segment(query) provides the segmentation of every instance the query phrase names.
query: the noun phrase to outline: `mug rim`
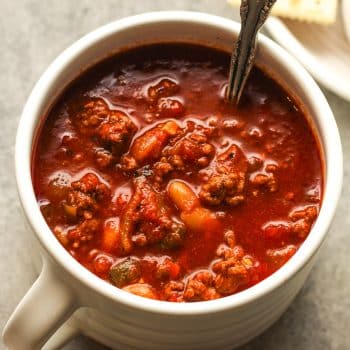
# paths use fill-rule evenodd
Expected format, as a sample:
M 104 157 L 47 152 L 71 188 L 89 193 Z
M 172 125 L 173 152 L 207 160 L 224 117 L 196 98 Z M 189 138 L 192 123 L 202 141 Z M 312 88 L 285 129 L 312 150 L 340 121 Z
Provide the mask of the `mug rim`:
M 30 226 L 41 244 L 51 257 L 71 276 L 81 282 L 85 288 L 90 288 L 99 295 L 118 303 L 141 310 L 160 314 L 181 315 L 195 315 L 211 313 L 239 307 L 252 302 L 273 291 L 286 282 L 307 264 L 310 259 L 316 254 L 326 235 L 335 212 L 337 203 L 341 192 L 343 171 L 343 162 L 340 138 L 334 117 L 326 99 L 320 89 L 312 78 L 295 58 L 277 44 L 263 35 L 259 35 L 259 43 L 273 55 L 280 64 L 293 73 L 297 80 L 303 83 L 303 88 L 310 101 L 317 104 L 317 113 L 311 117 L 321 123 L 319 128 L 324 134 L 323 141 L 318 134 L 325 153 L 323 161 L 326 166 L 324 172 L 324 193 L 320 212 L 315 223 L 306 239 L 291 259 L 270 276 L 251 287 L 233 295 L 214 300 L 191 303 L 176 303 L 143 298 L 124 291 L 109 284 L 92 273 L 72 257 L 59 242 L 46 223 L 40 211 L 34 192 L 31 173 L 32 145 L 37 125 L 41 117 L 38 113 L 40 103 L 49 87 L 69 66 L 79 55 L 84 55 L 84 51 L 109 35 L 116 35 L 119 31 L 127 29 L 131 30 L 136 25 L 169 22 L 184 22 L 210 26 L 237 34 L 240 25 L 232 20 L 214 15 L 199 12 L 181 11 L 158 11 L 132 16 L 117 20 L 98 28 L 84 36 L 61 53 L 50 65 L 43 74 L 32 91 L 24 107 L 17 132 L 15 150 L 15 167 L 17 187 L 21 203 Z

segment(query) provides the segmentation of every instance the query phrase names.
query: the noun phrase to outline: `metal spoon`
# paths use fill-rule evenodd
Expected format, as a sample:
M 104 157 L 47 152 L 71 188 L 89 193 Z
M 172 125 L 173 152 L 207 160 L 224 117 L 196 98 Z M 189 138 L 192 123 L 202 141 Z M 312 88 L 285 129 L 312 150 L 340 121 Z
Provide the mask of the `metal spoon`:
M 231 62 L 228 87 L 226 96 L 227 100 L 235 104 L 238 104 L 246 81 L 253 64 L 256 50 L 256 37 L 259 30 L 266 20 L 272 7 L 277 0 L 242 0 L 240 8 L 241 25 L 241 29 L 231 57 Z

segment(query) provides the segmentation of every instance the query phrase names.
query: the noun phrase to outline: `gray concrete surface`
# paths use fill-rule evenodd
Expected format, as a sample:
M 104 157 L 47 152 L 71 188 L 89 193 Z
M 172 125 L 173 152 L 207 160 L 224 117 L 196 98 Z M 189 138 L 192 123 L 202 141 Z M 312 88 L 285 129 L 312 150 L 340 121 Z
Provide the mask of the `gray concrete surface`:
M 15 187 L 13 155 L 16 128 L 23 105 L 37 79 L 51 61 L 66 47 L 84 34 L 105 23 L 129 15 L 154 10 L 182 9 L 203 11 L 229 17 L 231 10 L 224 0 L 198 0 L 194 1 L 180 0 L 103 0 L 99 1 L 77 0 L 0 0 L 0 182 L 1 186 L 0 203 L 0 274 L 1 278 L 0 297 L 0 331 L 4 326 L 6 321 L 17 304 L 35 279 L 35 274 L 24 237 L 24 226 Z M 350 264 L 349 258 L 350 236 L 350 214 L 350 104 L 330 92 L 325 91 L 338 122 L 344 148 L 345 164 L 345 176 L 343 193 L 329 237 L 305 286 L 289 309 L 277 323 L 262 335 L 240 349 L 242 350 L 265 349 L 274 350 L 281 349 L 288 350 L 303 349 L 316 350 L 331 349 L 338 350 L 350 349 Z M 94 349 L 104 349 L 104 347 L 84 337 L 79 337 L 64 347 L 65 350 Z M 5 348 L 0 343 L 0 349 Z

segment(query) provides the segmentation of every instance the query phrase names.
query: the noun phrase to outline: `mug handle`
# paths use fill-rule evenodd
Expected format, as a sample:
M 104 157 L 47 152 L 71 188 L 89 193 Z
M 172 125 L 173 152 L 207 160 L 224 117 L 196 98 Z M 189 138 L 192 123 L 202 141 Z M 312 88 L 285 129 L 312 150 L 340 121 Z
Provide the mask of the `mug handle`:
M 53 271 L 49 263 L 44 261 L 42 270 L 38 278 L 23 298 L 11 316 L 4 329 L 3 334 L 3 339 L 5 344 L 9 350 L 36 350 L 41 349 L 44 344 L 49 338 L 69 317 L 77 307 L 76 298 L 72 289 L 61 280 Z
M 80 329 L 78 321 L 73 316 L 68 319 L 49 339 L 45 344 L 42 349 L 43 350 L 59 350 L 71 340 L 80 334 Z

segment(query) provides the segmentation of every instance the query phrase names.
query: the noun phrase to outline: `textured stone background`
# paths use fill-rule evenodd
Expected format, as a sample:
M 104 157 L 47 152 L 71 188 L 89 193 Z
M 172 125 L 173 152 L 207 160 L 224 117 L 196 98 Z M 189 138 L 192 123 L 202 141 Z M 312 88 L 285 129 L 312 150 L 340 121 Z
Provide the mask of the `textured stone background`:
M 230 17 L 232 12 L 225 0 L 198 0 L 194 1 L 180 0 L 102 0 L 98 1 L 78 0 L 0 0 L 0 122 L 0 182 L 1 186 L 0 203 L 0 274 L 1 278 L 0 297 L 0 329 L 2 330 L 8 317 L 35 279 L 35 274 L 25 241 L 24 226 L 20 213 L 20 208 L 15 187 L 13 155 L 16 128 L 22 108 L 34 84 L 51 61 L 65 48 L 84 34 L 110 21 L 126 16 L 147 11 L 160 10 L 196 10 Z M 265 333 L 245 346 L 240 350 L 267 349 L 273 350 L 318 349 L 350 349 L 350 277 L 349 256 L 350 238 L 349 234 L 350 220 L 349 210 L 350 206 L 350 104 L 339 98 L 330 92 L 325 91 L 338 123 L 344 147 L 345 165 L 344 190 L 329 237 L 305 286 L 291 306 L 281 319 Z M 63 348 L 67 350 L 92 349 L 106 349 L 100 345 L 83 337 L 79 337 Z M 0 341 L 0 349 L 4 348 Z

